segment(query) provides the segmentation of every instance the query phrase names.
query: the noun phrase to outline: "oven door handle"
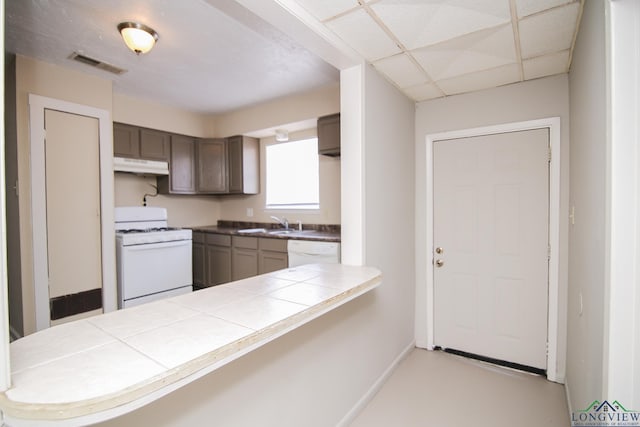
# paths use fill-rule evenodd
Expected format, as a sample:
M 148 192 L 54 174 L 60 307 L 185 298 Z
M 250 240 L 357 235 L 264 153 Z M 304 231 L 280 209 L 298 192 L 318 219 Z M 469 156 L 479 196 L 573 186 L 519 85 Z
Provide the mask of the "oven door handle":
M 193 242 L 190 240 L 181 240 L 177 241 L 157 242 L 149 243 L 145 243 L 132 245 L 122 247 L 132 251 L 141 251 L 162 248 L 166 248 L 184 246 L 190 246 Z

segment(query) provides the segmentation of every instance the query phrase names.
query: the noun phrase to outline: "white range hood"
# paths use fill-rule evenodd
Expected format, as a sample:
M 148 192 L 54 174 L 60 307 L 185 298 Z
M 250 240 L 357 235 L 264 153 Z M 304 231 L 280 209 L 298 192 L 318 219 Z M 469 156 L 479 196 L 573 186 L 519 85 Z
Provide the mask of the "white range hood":
M 135 159 L 118 157 L 114 157 L 114 171 L 119 172 L 126 172 L 144 175 L 168 175 L 169 171 L 168 162 L 164 161 L 156 161 L 141 159 Z

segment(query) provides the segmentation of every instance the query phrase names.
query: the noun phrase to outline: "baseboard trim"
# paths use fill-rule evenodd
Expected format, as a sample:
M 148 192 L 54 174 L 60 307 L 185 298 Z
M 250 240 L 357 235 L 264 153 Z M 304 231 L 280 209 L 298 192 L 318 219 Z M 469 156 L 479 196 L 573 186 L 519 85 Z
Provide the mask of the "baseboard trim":
M 353 407 L 338 423 L 335 427 L 348 427 L 373 398 L 381 388 L 398 366 L 409 354 L 412 350 L 416 348 L 415 339 L 403 350 L 366 392 Z
M 565 380 L 564 384 L 565 392 L 566 399 L 570 420 L 573 413 L 572 401 L 571 401 L 569 385 L 568 381 Z

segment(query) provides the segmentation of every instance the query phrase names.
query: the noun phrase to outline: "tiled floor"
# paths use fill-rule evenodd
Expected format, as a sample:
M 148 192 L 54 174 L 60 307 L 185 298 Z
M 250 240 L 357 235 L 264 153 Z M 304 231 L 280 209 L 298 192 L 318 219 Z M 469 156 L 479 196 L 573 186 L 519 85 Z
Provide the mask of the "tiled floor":
M 414 427 L 457 427 L 462 426 L 485 427 L 535 427 L 568 427 L 570 423 L 564 387 L 538 376 L 514 371 L 438 351 L 429 351 L 416 349 L 402 362 L 383 387 L 350 427 L 386 427 L 391 426 Z

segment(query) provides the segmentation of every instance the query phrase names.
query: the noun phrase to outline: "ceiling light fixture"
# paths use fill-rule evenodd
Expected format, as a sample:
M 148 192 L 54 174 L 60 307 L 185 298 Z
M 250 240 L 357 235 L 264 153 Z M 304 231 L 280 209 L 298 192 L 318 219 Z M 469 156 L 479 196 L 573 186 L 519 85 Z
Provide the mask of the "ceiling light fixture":
M 155 30 L 143 24 L 132 22 L 123 22 L 118 25 L 118 29 L 127 47 L 137 54 L 149 52 L 152 49 L 159 37 Z
M 285 129 L 276 129 L 275 132 L 275 137 L 276 141 L 281 142 L 285 142 L 289 140 L 288 133 L 289 132 Z

